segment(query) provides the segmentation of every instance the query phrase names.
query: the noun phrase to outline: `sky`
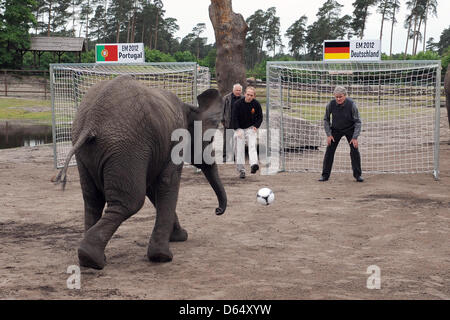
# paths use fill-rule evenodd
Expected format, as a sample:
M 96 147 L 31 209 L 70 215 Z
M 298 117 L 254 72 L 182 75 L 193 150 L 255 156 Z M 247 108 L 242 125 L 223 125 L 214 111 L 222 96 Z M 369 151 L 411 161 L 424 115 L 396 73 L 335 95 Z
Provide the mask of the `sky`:
M 316 21 L 316 15 L 319 9 L 326 0 L 280 0 L 276 1 L 272 0 L 233 0 L 233 12 L 242 14 L 245 20 L 259 9 L 266 10 L 271 7 L 276 7 L 277 11 L 277 16 L 280 17 L 280 30 L 283 35 L 290 26 L 304 14 L 308 17 L 307 25 L 311 24 Z M 215 43 L 214 31 L 209 17 L 208 8 L 211 2 L 210 0 L 193 0 L 189 1 L 171 0 L 163 0 L 164 8 L 166 10 L 165 17 L 171 17 L 176 18 L 180 29 L 174 36 L 182 38 L 192 31 L 193 27 L 198 23 L 206 23 L 206 29 L 202 36 L 208 38 L 207 43 Z M 431 37 L 438 41 L 443 30 L 450 26 L 450 0 L 438 0 L 438 13 L 437 17 L 430 17 L 427 26 L 427 40 Z M 401 6 L 399 14 L 397 16 L 398 23 L 394 26 L 393 49 L 393 53 L 400 53 L 405 50 L 407 30 L 402 26 L 407 13 L 406 4 L 406 0 L 400 0 Z M 364 38 L 368 40 L 379 39 L 379 35 L 381 23 L 381 16 L 376 12 L 376 8 L 372 7 L 368 20 Z M 390 23 L 385 22 L 383 31 L 382 52 L 389 53 L 390 41 L 390 32 L 391 28 Z M 341 15 L 349 14 L 352 17 L 353 8 L 352 4 L 355 0 L 338 0 L 338 3 L 344 5 L 341 11 Z M 283 44 L 286 46 L 285 53 L 288 51 L 288 39 L 283 36 Z M 408 52 L 412 52 L 410 43 L 408 46 Z M 419 49 L 423 46 L 421 42 Z

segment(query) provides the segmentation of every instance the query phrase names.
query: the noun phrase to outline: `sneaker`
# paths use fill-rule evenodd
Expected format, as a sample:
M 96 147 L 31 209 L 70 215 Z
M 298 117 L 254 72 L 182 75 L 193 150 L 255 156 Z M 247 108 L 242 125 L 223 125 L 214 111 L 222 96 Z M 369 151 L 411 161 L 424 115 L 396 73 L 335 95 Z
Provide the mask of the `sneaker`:
M 240 174 L 240 176 L 239 176 L 241 179 L 245 179 L 245 171 L 241 171 Z
M 364 182 L 364 179 L 360 176 L 359 176 L 355 178 L 357 182 Z
M 257 164 L 253 165 L 251 167 L 251 173 L 254 174 L 259 170 L 259 165 Z
M 318 180 L 318 181 L 323 182 L 328 181 L 329 178 L 325 176 L 321 176 Z

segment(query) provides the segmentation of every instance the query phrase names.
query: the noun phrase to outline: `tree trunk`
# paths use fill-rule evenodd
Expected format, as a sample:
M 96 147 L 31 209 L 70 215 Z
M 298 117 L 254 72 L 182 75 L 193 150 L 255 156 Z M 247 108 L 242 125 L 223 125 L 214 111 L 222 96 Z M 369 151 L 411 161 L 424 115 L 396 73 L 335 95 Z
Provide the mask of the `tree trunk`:
M 390 40 L 390 55 L 392 58 L 392 45 L 393 37 L 393 33 L 395 22 L 395 8 L 394 6 L 392 17 L 391 31 Z
M 408 25 L 407 38 L 406 42 L 406 46 L 404 54 L 404 58 L 406 61 L 408 46 L 409 38 L 411 26 L 411 21 L 409 21 Z
M 155 27 L 155 44 L 154 48 L 156 51 L 157 47 L 158 33 L 159 20 L 158 22 L 159 18 L 159 8 L 157 11 Z
M 382 40 L 383 31 L 384 23 L 384 18 L 385 14 L 383 10 L 382 17 L 380 32 L 380 43 Z
M 119 43 L 120 37 L 120 22 L 117 22 L 117 28 L 116 39 L 116 43 Z
M 420 32 L 422 21 L 422 16 L 419 21 L 419 23 L 417 31 L 415 48 L 414 55 L 418 54 L 417 53 L 419 41 Z
M 431 1 L 427 1 L 424 17 L 424 26 L 423 43 L 423 52 L 427 51 L 426 50 L 426 37 L 427 21 L 428 17 L 429 3 Z
M 232 0 L 211 0 L 211 4 L 209 7 L 209 13 L 210 19 L 214 28 L 217 48 L 216 67 L 216 75 L 219 92 L 223 96 L 232 91 L 233 84 L 240 83 L 245 89 L 246 85 L 246 78 L 244 52 L 245 46 L 245 39 L 248 27 L 244 19 L 241 14 L 237 14 L 232 11 Z
M 49 7 L 49 14 L 48 19 L 47 32 L 47 36 L 50 37 L 50 31 L 51 19 L 52 7 L 50 2 Z

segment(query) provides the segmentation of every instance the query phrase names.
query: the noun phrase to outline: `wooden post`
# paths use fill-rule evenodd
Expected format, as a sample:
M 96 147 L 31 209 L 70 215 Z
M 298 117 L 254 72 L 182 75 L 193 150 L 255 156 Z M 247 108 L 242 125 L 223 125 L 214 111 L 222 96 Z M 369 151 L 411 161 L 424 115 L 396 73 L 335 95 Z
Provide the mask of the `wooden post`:
M 246 81 L 244 52 L 245 46 L 245 39 L 248 27 L 244 19 L 241 14 L 237 14 L 232 11 L 232 0 L 211 0 L 211 4 L 209 7 L 209 13 L 210 19 L 214 28 L 217 48 L 216 65 L 216 76 L 219 93 L 223 96 L 232 91 L 232 84 L 239 83 L 245 88 L 247 84 Z
M 5 95 L 6 97 L 8 92 L 7 81 L 7 72 L 8 71 L 4 70 L 4 79 L 5 91 Z

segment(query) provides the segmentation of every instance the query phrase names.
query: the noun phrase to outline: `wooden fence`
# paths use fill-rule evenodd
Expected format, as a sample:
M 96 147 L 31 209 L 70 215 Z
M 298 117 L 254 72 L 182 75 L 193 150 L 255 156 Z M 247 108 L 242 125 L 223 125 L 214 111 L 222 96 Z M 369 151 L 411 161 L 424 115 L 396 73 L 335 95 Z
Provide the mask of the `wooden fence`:
M 50 99 L 50 90 L 49 71 L 45 70 L 22 70 L 0 69 L 0 95 L 7 97 L 39 98 L 42 99 Z

